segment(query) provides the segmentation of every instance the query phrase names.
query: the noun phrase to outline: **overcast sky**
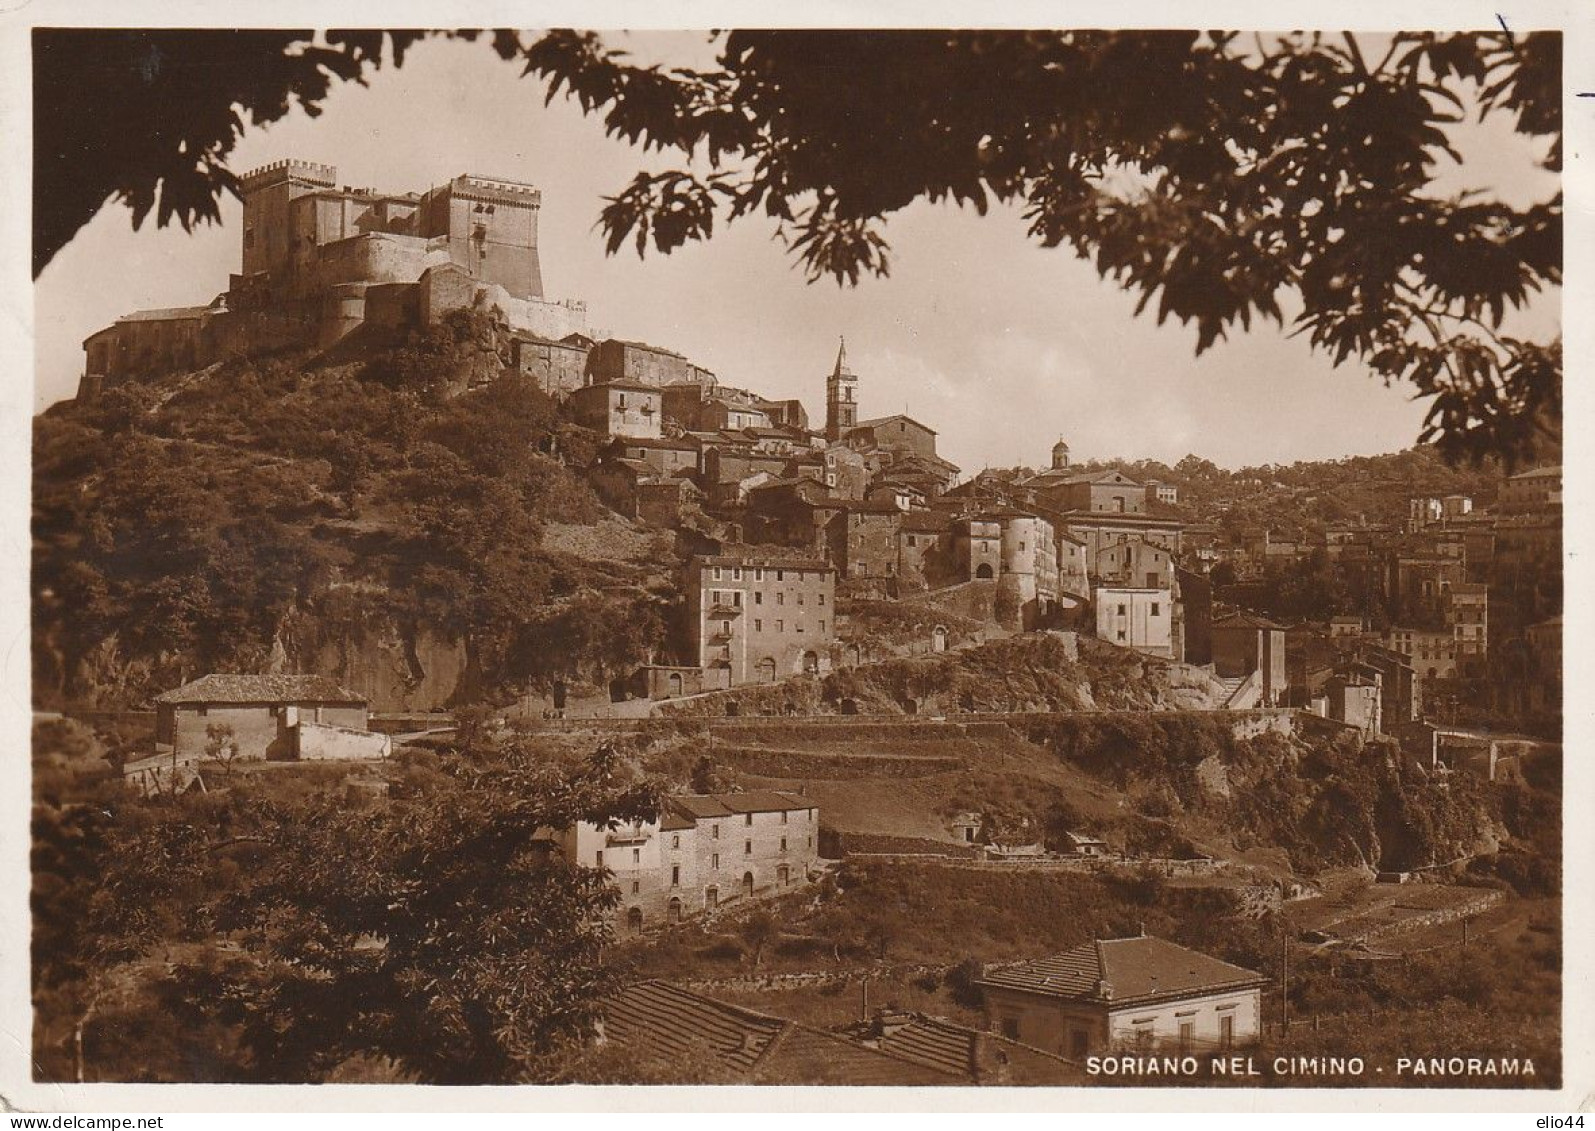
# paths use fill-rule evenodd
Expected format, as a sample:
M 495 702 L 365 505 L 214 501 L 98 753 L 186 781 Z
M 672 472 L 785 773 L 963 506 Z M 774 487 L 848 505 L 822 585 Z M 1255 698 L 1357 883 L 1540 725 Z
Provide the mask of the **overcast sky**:
M 433 42 L 414 48 L 402 69 L 378 72 L 368 87 L 336 85 L 317 119 L 299 113 L 245 136 L 230 162 L 235 173 L 287 156 L 336 164 L 340 183 L 398 192 L 421 190 L 466 171 L 530 182 L 542 188 L 541 242 L 545 292 L 550 298 L 585 298 L 595 327 L 678 350 L 733 383 L 775 398 L 802 397 L 816 422 L 823 417 L 823 382 L 844 334 L 865 417 L 905 411 L 939 431 L 941 452 L 966 470 L 1046 461 L 1052 442 L 1065 436 L 1077 459 L 1116 456 L 1174 461 L 1190 451 L 1230 467 L 1399 450 L 1415 440 L 1425 409 L 1402 388 L 1387 389 L 1353 363 L 1338 369 L 1268 324 L 1194 357 L 1195 329 L 1132 316 L 1136 300 L 1064 250 L 1045 250 L 1029 240 L 1016 209 L 980 216 L 949 206 L 915 205 L 889 219 L 893 274 L 845 290 L 828 281 L 808 285 L 763 220 L 748 220 L 666 257 L 606 256 L 594 227 L 605 195 L 620 190 L 637 169 L 664 163 L 603 136 L 601 124 L 562 100 L 543 109 L 541 87 L 479 45 Z M 221 227 L 132 231 L 127 210 L 109 205 L 49 267 L 37 285 L 37 409 L 73 395 L 82 366 L 81 340 L 129 310 L 208 303 L 238 267 L 240 203 L 227 199 Z M 1499 116 L 1461 139 L 1467 165 L 1446 178 L 1457 187 L 1491 188 L 1515 203 L 1543 197 L 1554 183 Z M 632 40 L 646 52 L 703 64 L 700 36 L 653 36 Z M 1556 332 L 1559 296 L 1552 294 L 1518 328 L 1540 338 Z

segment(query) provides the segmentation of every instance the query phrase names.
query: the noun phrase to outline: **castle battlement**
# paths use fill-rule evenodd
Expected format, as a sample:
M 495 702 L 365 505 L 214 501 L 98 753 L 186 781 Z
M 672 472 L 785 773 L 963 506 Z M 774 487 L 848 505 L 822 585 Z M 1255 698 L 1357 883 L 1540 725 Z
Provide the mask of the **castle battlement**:
M 540 189 L 526 183 L 462 173 L 451 182 L 450 191 L 453 196 L 462 199 L 481 200 L 523 207 L 539 207 L 541 195 Z
M 536 186 L 508 178 L 461 174 L 425 192 L 396 195 L 338 183 L 337 166 L 287 157 L 250 170 L 239 179 L 243 204 L 240 271 L 231 276 L 225 300 L 207 308 L 140 312 L 85 340 L 87 396 L 121 381 L 170 370 L 199 368 L 221 358 L 266 350 L 334 345 L 367 321 L 388 331 L 436 322 L 448 310 L 497 307 L 507 325 L 554 341 L 588 329 L 586 303 L 543 298 L 537 231 L 541 194 Z
M 289 158 L 270 163 L 246 172 L 240 179 L 240 187 L 247 192 L 294 177 L 318 183 L 328 187 L 335 187 L 337 178 L 337 166 Z

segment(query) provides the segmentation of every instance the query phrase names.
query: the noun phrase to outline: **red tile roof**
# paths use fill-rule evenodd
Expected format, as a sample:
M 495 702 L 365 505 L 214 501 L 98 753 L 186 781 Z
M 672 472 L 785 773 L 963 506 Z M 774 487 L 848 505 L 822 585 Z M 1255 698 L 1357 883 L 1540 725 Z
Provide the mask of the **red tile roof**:
M 705 1050 L 729 1071 L 760 1083 L 781 1084 L 891 1086 L 955 1084 L 961 1080 L 937 1069 L 851 1042 L 845 1038 L 700 995 L 663 981 L 647 981 L 628 987 L 605 1004 L 604 1037 L 622 1046 L 635 1045 L 677 1054 Z
M 780 791 L 753 790 L 744 792 L 717 794 L 712 797 L 734 813 L 752 813 L 803 810 L 813 807 L 814 803 L 808 797 Z
M 1211 622 L 1210 629 L 1225 628 L 1236 628 L 1284 631 L 1284 626 L 1258 614 L 1242 611 L 1217 618 Z
M 975 1041 L 979 1038 L 975 1031 L 931 1018 L 922 1018 L 880 1037 L 878 1047 L 883 1050 L 952 1075 L 973 1078 L 977 1069 Z
M 785 1030 L 757 1065 L 756 1075 L 760 1082 L 775 1084 L 874 1086 L 955 1085 L 968 1082 L 967 1076 L 866 1046 L 837 1035 L 793 1023 Z
M 761 1055 L 789 1022 L 701 996 L 663 981 L 647 981 L 627 987 L 605 1005 L 604 1038 L 621 1044 L 640 1043 L 665 1052 L 683 1053 L 695 1048 L 709 1048 L 716 1058 L 735 1070 L 750 1071 Z
M 1063 998 L 1118 1004 L 1173 997 L 1180 997 L 1257 986 L 1265 981 L 1262 975 L 1152 936 L 1090 942 L 1053 956 L 988 970 L 980 984 L 993 987 L 1019 990 Z M 1105 983 L 1112 997 L 1099 994 L 1100 984 Z
M 706 818 L 731 816 L 733 812 L 712 795 L 676 795 L 665 799 L 668 807 L 691 818 Z
M 209 674 L 159 696 L 156 702 L 173 704 L 202 703 L 270 704 L 312 702 L 350 704 L 365 704 L 366 697 L 346 690 L 329 677 L 318 675 Z

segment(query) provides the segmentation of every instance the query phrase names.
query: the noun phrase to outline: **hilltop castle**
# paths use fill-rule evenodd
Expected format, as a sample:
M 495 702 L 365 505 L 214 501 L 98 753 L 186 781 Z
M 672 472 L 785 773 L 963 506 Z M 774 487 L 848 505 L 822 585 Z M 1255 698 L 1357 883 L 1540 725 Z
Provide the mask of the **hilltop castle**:
M 240 272 L 230 276 L 228 288 L 206 306 L 138 311 L 85 339 L 85 373 L 78 397 L 88 399 L 131 378 L 205 366 L 227 358 L 272 349 L 333 346 L 364 324 L 397 329 L 434 322 L 449 310 L 475 306 L 497 307 L 510 327 L 550 340 L 588 331 L 585 303 L 544 299 L 538 243 L 539 190 L 530 184 L 466 174 L 425 192 L 397 195 L 338 185 L 335 166 L 285 159 L 249 172 L 240 181 L 244 207 Z

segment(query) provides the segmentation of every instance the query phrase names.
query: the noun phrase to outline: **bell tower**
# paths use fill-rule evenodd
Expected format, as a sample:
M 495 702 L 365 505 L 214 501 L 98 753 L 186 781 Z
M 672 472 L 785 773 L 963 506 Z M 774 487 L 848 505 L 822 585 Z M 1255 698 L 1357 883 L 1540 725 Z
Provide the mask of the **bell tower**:
M 825 437 L 832 442 L 837 441 L 857 424 L 857 378 L 848 367 L 845 354 L 845 338 L 840 340 L 839 349 L 833 372 L 827 377 L 826 420 Z
M 1052 448 L 1051 457 L 1051 467 L 1055 470 L 1062 470 L 1068 468 L 1070 451 L 1067 443 L 1061 437 Z

